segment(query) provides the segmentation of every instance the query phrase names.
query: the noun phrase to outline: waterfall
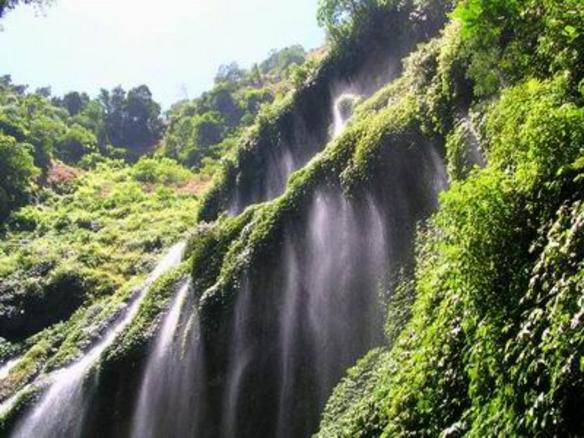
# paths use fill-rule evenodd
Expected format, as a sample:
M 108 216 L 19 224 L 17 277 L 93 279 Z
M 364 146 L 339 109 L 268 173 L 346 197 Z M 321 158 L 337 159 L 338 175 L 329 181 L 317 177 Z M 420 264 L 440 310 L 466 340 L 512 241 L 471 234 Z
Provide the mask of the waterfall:
M 304 124 L 298 119 L 295 124 L 295 132 L 293 144 L 280 140 L 278 147 L 266 152 L 267 156 L 265 166 L 267 170 L 264 176 L 256 180 L 248 181 L 249 188 L 238 183 L 231 200 L 227 208 L 227 212 L 231 217 L 240 213 L 248 206 L 254 203 L 271 200 L 282 194 L 285 190 L 290 175 L 317 152 L 317 150 L 307 153 L 306 149 L 312 149 L 308 145 L 311 141 L 305 130 L 300 128 Z M 335 139 L 341 135 L 351 118 L 354 106 L 362 96 L 345 90 L 334 99 L 332 106 L 332 118 L 333 122 L 328 133 L 328 140 Z
M 260 281 L 269 289 L 256 291 L 259 286 L 246 279 L 242 279 L 234 314 L 230 352 L 222 405 L 222 436 L 269 436 L 286 437 L 309 436 L 318 422 L 318 415 L 335 385 L 349 366 L 359 357 L 382 340 L 382 309 L 379 299 L 379 286 L 387 267 L 387 243 L 382 216 L 370 197 L 356 205 L 339 193 L 322 192 L 315 195 L 304 231 L 286 233 L 281 259 L 278 263 L 280 276 Z M 265 418 L 261 430 L 249 422 L 250 418 Z M 250 393 L 257 394 L 252 403 L 249 397 Z
M 139 438 L 174 436 L 194 436 L 198 420 L 203 408 L 200 390 L 203 377 L 201 366 L 203 362 L 199 341 L 199 324 L 192 307 L 191 281 L 186 281 L 179 289 L 169 310 L 163 321 L 160 331 L 150 353 L 138 395 L 138 403 L 133 416 L 131 437 Z
M 252 201 L 241 195 L 241 187 L 235 192 L 234 197 L 229 206 L 227 212 L 230 216 L 234 216 L 242 212 L 248 206 L 255 201 L 265 200 L 268 201 L 273 199 L 282 194 L 285 190 L 290 174 L 299 167 L 288 145 L 282 144 L 281 150 L 269 152 L 265 181 L 261 182 L 257 181 L 253 190 Z
M 0 367 L 0 380 L 5 379 L 10 373 L 13 368 L 20 362 L 20 358 L 16 358 L 9 360 L 4 364 Z
M 281 381 L 279 392 L 278 437 L 293 437 L 299 432 L 290 427 L 297 421 L 293 416 L 306 394 L 299 395 L 298 388 L 309 387 L 314 406 L 320 411 L 342 374 L 358 357 L 381 341 L 381 308 L 377 290 L 387 265 L 387 242 L 380 213 L 370 199 L 358 208 L 338 194 L 318 193 L 315 197 L 309 216 L 305 243 L 287 241 L 284 256 L 284 268 L 288 272 L 284 290 L 284 304 L 280 327 Z M 304 435 L 311 434 L 313 425 L 308 422 L 300 427 Z
M 234 323 L 234 338 L 229 355 L 230 359 L 230 366 L 227 375 L 228 384 L 227 384 L 222 408 L 224 417 L 222 427 L 222 436 L 225 438 L 235 437 L 238 430 L 238 415 L 240 403 L 242 402 L 244 393 L 241 387 L 244 377 L 253 356 L 253 339 L 249 332 L 248 321 L 253 311 L 254 311 L 250 292 L 249 283 L 246 278 L 242 283 L 242 292 L 241 299 L 236 307 Z
M 347 369 L 369 350 L 383 343 L 384 303 L 391 291 L 393 274 L 413 260 L 412 242 L 417 224 L 435 209 L 439 192 L 446 188 L 448 183 L 439 144 L 421 141 L 408 148 L 388 146 L 382 159 L 392 169 L 384 185 L 365 187 L 355 196 L 347 196 L 340 187 L 323 187 L 315 191 L 305 212 L 284 226 L 268 267 L 257 271 L 246 271 L 241 274 L 228 334 L 222 371 L 215 374 L 209 369 L 219 389 L 209 400 L 216 415 L 209 422 L 213 425 L 218 424 L 219 430 L 201 436 L 243 437 L 270 436 L 281 438 L 310 436 L 317 427 L 323 407 Z
M 470 165 L 479 165 L 482 169 L 486 164 L 485 159 L 481 151 L 480 144 L 480 138 L 478 133 L 475 128 L 474 124 L 470 116 L 467 116 L 462 119 L 460 123 L 464 127 L 466 134 L 465 138 L 467 147 L 467 159 Z
M 94 386 L 88 378 L 93 367 L 107 348 L 111 346 L 118 336 L 131 322 L 138 312 L 141 303 L 149 288 L 160 276 L 181 262 L 185 246 L 184 241 L 173 246 L 159 262 L 155 268 L 134 295 L 127 309 L 108 330 L 100 341 L 87 352 L 79 361 L 49 374 L 47 378 L 49 385 L 48 389 L 38 402 L 17 424 L 11 436 L 20 438 L 43 437 L 83 437 L 83 425 Z
M 359 98 L 359 96 L 349 92 L 345 92 L 335 99 L 333 105 L 333 122 L 331 138 L 336 138 L 340 136 L 351 118 L 354 106 Z
M 268 183 L 266 187 L 267 191 L 265 198 L 269 200 L 273 199 L 283 193 L 290 175 L 297 167 L 295 163 L 290 149 L 286 147 L 278 160 L 276 157 L 272 158 L 273 163 L 269 168 L 267 173 Z

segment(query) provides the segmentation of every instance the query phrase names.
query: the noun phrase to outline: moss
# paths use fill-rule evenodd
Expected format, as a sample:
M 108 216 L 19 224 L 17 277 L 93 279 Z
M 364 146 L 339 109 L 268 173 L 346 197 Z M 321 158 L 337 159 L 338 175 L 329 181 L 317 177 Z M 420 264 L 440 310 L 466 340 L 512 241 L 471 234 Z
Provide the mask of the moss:
M 38 401 L 39 393 L 39 389 L 31 387 L 23 391 L 17 395 L 17 399 L 14 402 L 12 409 L 0 416 L 0 433 L 7 434 L 12 430 L 18 420 L 20 414 L 26 411 L 26 409 Z
M 85 309 L 81 309 L 66 323 L 39 334 L 30 340 L 31 346 L 21 358 L 8 377 L 2 381 L 1 392 L 2 399 L 15 394 L 18 401 L 6 414 L 3 420 L 4 427 L 11 427 L 15 418 L 29 405 L 35 401 L 41 388 L 36 386 L 33 379 L 40 375 L 62 367 L 76 360 L 86 349 L 91 348 L 108 327 L 110 322 L 116 319 L 127 306 L 127 300 L 131 299 L 134 289 L 130 287 L 119 292 L 112 300 L 104 299 Z M 105 351 L 92 373 L 100 372 L 100 382 L 99 395 L 108 394 L 111 399 L 116 398 L 110 393 L 112 376 L 121 370 L 127 370 L 129 364 L 135 363 L 144 357 L 160 323 L 162 314 L 166 309 L 180 280 L 186 276 L 189 262 L 184 262 L 181 266 L 164 275 L 151 286 L 130 326 L 120 334 L 115 343 Z M 111 405 L 102 406 L 96 401 L 95 409 L 109 409 Z M 136 375 L 127 382 L 134 382 Z
M 192 265 L 192 270 L 191 274 L 195 290 L 201 293 L 210 287 L 216 282 L 220 272 L 222 261 L 230 246 L 239 236 L 243 229 L 249 222 L 255 211 L 251 208 L 243 214 L 234 218 L 223 217 L 219 220 L 211 224 L 201 223 L 197 228 L 188 245 L 187 252 L 191 255 Z
M 391 2 L 378 18 L 395 28 L 376 26 L 357 34 L 348 46 L 335 46 L 307 82 L 285 100 L 262 113 L 233 158 L 227 161 L 199 213 L 200 223 L 187 246 L 191 260 L 153 285 L 135 320 L 101 363 L 102 388 L 96 410 L 105 424 L 127 418 L 145 354 L 178 280 L 189 273 L 194 283 L 209 375 L 209 425 L 220 417 L 234 335 L 235 303 L 245 292 L 255 306 L 245 322 L 253 333 L 274 333 L 282 284 L 280 256 L 286 239 L 304 229 L 315 193 L 341 193 L 358 206 L 369 195 L 392 220 L 395 236 L 407 273 L 389 298 L 386 321 L 386 344 L 364 355 L 337 386 L 322 415 L 319 436 L 570 436 L 580 434 L 584 425 L 579 411 L 584 394 L 583 211 L 584 115 L 575 79 L 581 77 L 577 31 L 552 32 L 560 23 L 579 24 L 580 8 L 572 1 L 567 15 L 549 1 L 533 9 L 534 2 L 460 2 L 457 22 L 447 25 L 440 36 L 417 48 L 404 63 L 404 74 L 355 107 L 352 123 L 340 137 L 325 145 L 329 118 L 330 86 L 337 80 L 355 77 L 369 61 L 366 46 L 375 39 L 372 60 L 391 34 L 405 45 L 386 46 L 399 57 L 443 23 L 443 2 Z M 30 341 L 24 362 L 11 373 L 9 394 L 44 371 L 73 359 L 91 339 L 83 330 L 115 316 L 131 289 L 98 292 L 90 304 L 77 310 L 66 322 L 40 333 Z M 274 155 L 292 144 L 299 130 L 314 136 L 303 160 L 311 160 L 291 176 L 283 195 L 239 212 L 246 205 L 267 199 L 260 189 Z M 33 232 L 76 227 L 75 240 L 85 248 L 94 229 L 102 231 L 103 216 L 89 212 L 48 222 L 37 214 L 24 215 L 21 224 Z M 263 386 L 245 395 L 268 411 L 274 399 L 270 384 L 281 376 L 261 362 L 251 362 Z M 123 218 L 144 194 L 134 181 L 101 205 Z M 441 181 L 429 181 L 443 152 L 446 156 L 451 185 L 447 189 Z M 470 140 L 478 140 L 487 160 L 484 167 L 474 166 L 468 150 Z M 164 237 L 143 236 L 134 242 L 139 249 L 164 246 Z M 418 233 L 417 253 L 410 240 L 419 219 L 423 221 L 435 206 L 439 209 Z M 7 246 L 2 249 L 7 264 L 0 272 L 11 272 L 18 263 Z M 160 203 L 176 206 L 163 187 L 159 189 Z M 405 218 L 396 213 L 404 200 L 413 213 Z M 239 195 L 235 217 L 222 216 Z M 255 425 L 269 431 L 273 419 L 260 418 Z M 90 248 L 90 261 L 103 260 L 99 248 Z M 444 187 L 438 206 L 430 194 Z M 424 31 L 420 25 L 419 14 L 431 22 Z M 537 66 L 524 63 L 536 51 Z M 486 23 L 473 24 L 473 17 L 483 15 Z M 129 227 L 135 231 L 142 226 L 137 218 Z M 566 42 L 556 56 L 550 48 Z M 530 31 L 543 30 L 536 42 Z M 542 59 L 551 61 L 550 69 L 542 68 Z M 275 345 L 257 337 L 258 345 Z M 407 187 L 395 196 L 395 188 Z
M 160 316 L 166 309 L 181 279 L 187 275 L 189 262 L 185 261 L 178 267 L 165 274 L 150 287 L 143 301 L 140 305 L 139 311 L 129 327 L 119 338 L 115 345 L 106 352 L 102 361 L 102 366 L 110 366 L 122 357 L 135 357 L 137 353 L 143 351 L 153 337 L 160 322 Z
M 303 168 L 291 176 L 284 194 L 270 202 L 256 205 L 237 218 L 221 218 L 216 223 L 202 227 L 193 244 L 193 282 L 202 281 L 202 293 L 199 303 L 199 311 L 211 381 L 218 382 L 213 391 L 220 393 L 225 377 L 233 323 L 235 303 L 241 294 L 248 293 L 259 308 L 267 309 L 278 302 L 279 288 L 270 285 L 273 278 L 278 281 L 279 258 L 286 236 L 295 236 L 295 231 L 305 229 L 307 216 L 316 192 L 342 192 L 356 200 L 364 193 L 368 193 L 385 209 L 394 209 L 395 187 L 386 179 L 389 172 L 394 174 L 389 179 L 412 191 L 410 209 L 411 217 L 423 219 L 434 205 L 431 194 L 435 189 L 426 184 L 436 170 L 430 163 L 433 153 L 438 160 L 443 136 L 432 128 L 425 130 L 420 128 L 419 110 L 424 93 L 412 87 L 413 81 L 409 78 L 394 83 L 357 107 L 354 120 L 342 135 L 330 143 Z M 409 216 L 399 226 L 401 243 L 396 245 L 395 253 L 407 253 L 413 228 L 409 221 L 416 221 Z M 276 311 L 264 315 L 259 313 L 252 318 L 251 325 L 263 327 L 272 323 Z M 433 76 L 417 64 L 412 64 L 411 75 Z M 420 86 L 429 87 L 433 80 L 422 80 Z M 436 57 L 439 52 L 433 49 L 432 56 Z M 390 95 L 391 99 L 379 98 Z

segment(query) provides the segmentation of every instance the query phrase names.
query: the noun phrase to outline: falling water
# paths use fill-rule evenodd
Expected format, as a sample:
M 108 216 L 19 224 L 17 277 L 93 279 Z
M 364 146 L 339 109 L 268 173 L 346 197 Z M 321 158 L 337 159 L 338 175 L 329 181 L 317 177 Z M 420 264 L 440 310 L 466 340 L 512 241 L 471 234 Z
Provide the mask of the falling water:
M 467 148 L 467 159 L 470 165 L 478 165 L 483 168 L 486 164 L 486 163 L 480 147 L 480 138 L 478 133 L 475 128 L 472 118 L 468 116 L 464 118 L 460 122 L 464 127 L 466 135 L 465 137 Z
M 149 287 L 163 274 L 181 262 L 185 246 L 185 242 L 181 242 L 172 247 L 137 291 L 125 313 L 109 329 L 102 339 L 78 361 L 54 372 L 47 376 L 50 386 L 36 406 L 20 420 L 11 436 L 21 438 L 42 437 L 79 437 L 83 435 L 83 424 L 94 385 L 87 381 L 91 370 L 103 353 L 115 340 L 120 333 L 129 325 L 136 315 Z
M 270 291 L 254 293 L 256 285 L 244 279 L 235 309 L 229 366 L 223 404 L 222 437 L 259 435 L 285 437 L 308 436 L 313 432 L 321 409 L 346 368 L 369 349 L 382 341 L 381 307 L 378 297 L 378 286 L 387 265 L 387 243 L 382 216 L 370 198 L 356 206 L 339 193 L 317 193 L 310 211 L 306 229 L 298 235 L 286 234 L 280 267 L 282 277 L 274 284 L 266 279 Z M 249 418 L 266 417 L 259 431 L 250 425 Z M 248 399 L 250 392 L 263 394 L 252 403 Z M 272 295 L 276 303 L 261 301 L 263 295 Z
M 295 436 L 299 432 L 292 427 L 296 421 L 292 416 L 301 404 L 305 394 L 299 397 L 298 388 L 309 386 L 313 402 L 319 411 L 328 398 L 332 389 L 346 368 L 365 352 L 381 340 L 380 307 L 377 293 L 379 282 L 387 265 L 386 251 L 387 243 L 380 214 L 369 199 L 359 210 L 341 195 L 318 193 L 315 198 L 310 214 L 306 235 L 307 246 L 304 254 L 301 246 L 288 241 L 284 261 L 288 276 L 284 293 L 285 301 L 280 329 L 281 367 L 281 382 L 279 401 L 278 437 Z M 300 429 L 304 435 L 309 435 L 313 426 L 308 420 Z
M 353 108 L 360 96 L 347 92 L 342 94 L 337 98 L 335 100 L 333 106 L 333 117 L 332 138 L 336 138 L 341 135 L 348 123 L 352 115 Z
M 403 263 L 411 262 L 413 237 L 418 223 L 434 210 L 439 192 L 446 188 L 448 182 L 439 146 L 428 141 L 419 143 L 407 149 L 388 146 L 383 158 L 392 168 L 385 185 L 372 187 L 350 199 L 340 189 L 324 188 L 313 194 L 312 202 L 304 215 L 285 227 L 280 252 L 275 253 L 269 267 L 257 273 L 243 272 L 231 322 L 231 334 L 226 352 L 226 372 L 215 376 L 223 393 L 215 396 L 222 399 L 212 408 L 222 412 L 218 419 L 222 437 L 274 436 L 280 438 L 310 436 L 318 425 L 320 413 L 334 388 L 348 368 L 367 351 L 383 342 L 383 302 L 391 290 L 390 276 Z
M 13 368 L 20 362 L 20 358 L 15 358 L 8 361 L 3 365 L 0 368 L 0 380 L 5 379 L 10 373 Z
M 202 410 L 200 396 L 201 382 L 203 378 L 201 367 L 203 361 L 199 344 L 199 327 L 196 313 L 191 313 L 191 281 L 185 281 L 178 291 L 170 309 L 164 320 L 157 338 L 150 353 L 138 396 L 138 404 L 133 417 L 132 438 L 194 436 L 198 418 Z
M 283 193 L 290 175 L 296 167 L 293 156 L 289 148 L 285 148 L 280 159 L 273 159 L 273 165 L 269 166 L 267 177 L 268 175 L 268 183 L 266 187 L 267 192 L 266 197 L 267 200 L 273 199 Z
M 304 122 L 297 117 L 292 125 L 294 133 L 290 141 L 279 140 L 277 147 L 266 151 L 265 174 L 261 173 L 254 176 L 253 180 L 247 180 L 244 184 L 239 179 L 227 209 L 228 214 L 232 216 L 240 213 L 248 206 L 254 203 L 272 200 L 284 192 L 290 175 L 307 161 L 326 145 L 327 141 L 336 138 L 341 135 L 351 118 L 354 106 L 362 96 L 352 92 L 345 91 L 335 98 L 332 105 L 332 116 L 333 122 L 321 144 L 314 144 L 314 139 L 309 133 Z
M 282 144 L 280 148 L 276 151 L 269 151 L 266 175 L 264 181 L 254 181 L 255 186 L 251 198 L 242 196 L 240 189 L 236 192 L 232 201 L 228 209 L 228 214 L 232 216 L 236 215 L 243 211 L 246 207 L 252 203 L 264 200 L 271 200 L 282 194 L 285 190 L 288 179 L 292 172 L 299 167 L 299 164 L 295 159 L 289 146 Z
M 235 437 L 238 430 L 237 419 L 240 404 L 243 400 L 244 393 L 241 389 L 242 382 L 251 360 L 253 356 L 253 342 L 252 338 L 249 334 L 248 321 L 254 309 L 253 308 L 249 286 L 249 283 L 246 278 L 242 283 L 242 294 L 236 309 L 234 324 L 234 340 L 231 348 L 230 357 L 232 358 L 230 368 L 228 371 L 228 382 L 222 408 L 224 413 L 224 417 L 222 429 L 222 436 L 225 438 Z

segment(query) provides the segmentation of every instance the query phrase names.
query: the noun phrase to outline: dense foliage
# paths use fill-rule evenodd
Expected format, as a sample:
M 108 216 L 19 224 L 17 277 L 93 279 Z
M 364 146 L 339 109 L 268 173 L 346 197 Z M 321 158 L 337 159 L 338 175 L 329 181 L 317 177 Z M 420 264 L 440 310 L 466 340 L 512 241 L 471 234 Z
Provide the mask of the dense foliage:
M 168 158 L 143 158 L 132 166 L 109 160 L 87 173 L 64 179 L 55 190 L 36 192 L 43 201 L 11 213 L 0 250 L 0 315 L 3 357 L 24 351 L 25 361 L 0 384 L 0 398 L 13 393 L 41 372 L 72 359 L 92 339 L 88 331 L 114 314 L 157 253 L 188 229 L 194 229 L 187 250 L 189 262 L 160 282 L 150 293 L 136 321 L 102 362 L 108 397 L 132 392 L 131 380 L 177 279 L 190 269 L 208 366 L 210 421 L 219 416 L 235 320 L 274 334 L 281 312 L 282 266 L 278 264 L 287 237 L 302 235 L 314 197 L 320 191 L 337 191 L 358 207 L 371 198 L 388 217 L 387 234 L 399 253 L 387 270 L 384 342 L 357 361 L 335 388 L 322 414 L 317 437 L 427 436 L 581 436 L 584 426 L 580 408 L 584 403 L 584 205 L 584 6 L 580 0 L 461 0 L 440 34 L 415 48 L 395 36 L 390 56 L 401 57 L 408 51 L 401 74 L 355 107 L 352 122 L 341 136 L 311 152 L 310 161 L 291 176 L 282 195 L 227 217 L 229 201 L 261 180 L 293 128 L 314 122 L 321 139 L 328 131 L 330 90 L 339 78 L 356 77 L 362 54 L 382 32 L 372 22 L 392 23 L 394 35 L 421 42 L 455 2 L 432 0 L 393 1 L 321 0 L 318 14 L 330 37 L 331 51 L 314 65 L 302 64 L 307 56 L 298 46 L 272 53 L 268 60 L 246 71 L 233 64 L 221 67 L 212 90 L 193 101 L 179 103 L 172 109 L 160 152 L 192 167 L 214 167 L 216 159 L 229 155 L 199 215 L 200 223 L 194 228 L 195 195 L 207 181 Z M 103 144 L 134 147 L 154 140 L 157 124 L 124 125 L 124 110 L 145 115 L 141 121 L 157 120 L 158 114 L 145 89 L 103 93 L 98 102 L 75 92 L 53 103 L 39 93 L 28 93 L 5 81 L 0 116 L 0 163 L 7 168 L 0 190 L 10 208 L 23 203 L 34 191 L 40 170 L 49 179 L 51 158 L 95 167 L 94 151 L 103 151 Z M 269 408 L 274 402 L 261 397 L 274 388 L 275 372 L 258 375 L 262 388 L 250 388 L 248 409 Z M 249 284 L 257 311 L 238 317 L 234 304 Z M 28 327 L 20 315 L 51 308 L 39 326 Z M 273 340 L 260 337 L 252 341 L 265 347 L 261 357 L 278 349 Z M 100 411 L 109 421 L 126 412 L 108 404 Z M 427 191 L 443 189 L 437 206 Z M 272 371 L 261 359 L 245 357 L 251 363 Z M 270 431 L 270 419 L 260 418 L 256 425 Z M 70 307 L 62 306 L 60 291 L 66 289 Z M 438 162 L 443 174 L 436 176 L 429 169 Z
M 53 0 L 0 0 L 0 18 L 9 10 L 14 9 L 19 3 L 28 4 L 32 4 L 36 6 L 42 7 L 47 4 Z
M 32 146 L 25 144 L 20 144 L 12 137 L 0 135 L 0 174 L 4 176 L 0 179 L 0 219 L 4 219 L 13 208 L 23 202 L 29 193 L 31 179 L 35 176 L 37 170 L 34 165 L 32 154 Z
M 197 98 L 190 101 L 185 101 L 175 104 L 169 113 L 169 126 L 163 142 L 162 153 L 176 159 L 190 167 L 198 167 L 223 157 L 234 149 L 245 128 L 250 126 L 262 107 L 271 103 L 285 95 L 290 89 L 296 76 L 300 75 L 307 55 L 302 46 L 297 45 L 278 50 L 273 50 L 265 61 L 254 65 L 248 70 L 241 69 L 236 63 L 221 66 L 216 76 L 214 87 Z
M 61 195 L 51 190 L 44 190 L 42 203 L 25 207 L 12 214 L 0 246 L 0 314 L 0 336 L 11 339 L 21 339 L 47 325 L 64 317 L 82 303 L 100 296 L 111 294 L 137 274 L 145 272 L 159 253 L 189 228 L 196 205 L 196 193 L 202 185 L 198 177 L 169 159 L 157 160 L 144 158 L 131 168 L 121 162 L 109 162 L 98 165 L 97 169 L 61 184 Z
M 110 92 L 102 90 L 99 98 L 92 100 L 84 93 L 73 92 L 66 94 L 63 98 L 51 97 L 49 89 L 40 89 L 34 92 L 27 92 L 26 86 L 14 84 L 8 74 L 0 79 L 0 133 L 4 152 L 9 148 L 15 152 L 11 162 L 6 162 L 4 171 L 0 175 L 3 192 L 2 217 L 14 208 L 27 202 L 38 187 L 47 185 L 52 167 L 59 161 L 75 166 L 88 168 L 103 158 L 124 158 L 134 160 L 145 153 L 152 151 L 162 134 L 162 125 L 159 105 L 153 101 L 149 89 L 143 85 L 127 92 L 119 87 Z
M 429 231 L 421 235 L 415 280 L 415 297 L 409 323 L 388 311 L 388 328 L 401 334 L 382 351 L 357 364 L 335 391 L 323 418 L 320 436 L 470 435 L 541 436 L 580 435 L 583 426 L 579 412 L 583 382 L 581 330 L 582 255 L 580 247 L 581 159 L 584 149 L 582 96 L 579 89 L 582 61 L 581 44 L 572 45 L 581 35 L 583 12 L 580 1 L 561 5 L 555 2 L 494 2 L 481 0 L 462 2 L 454 14 L 462 22 L 460 39 L 452 29 L 441 38 L 438 61 L 462 65 L 474 83 L 473 114 L 456 125 L 446 145 L 453 184 L 442 196 L 438 213 L 431 219 Z M 470 167 L 461 145 L 479 146 L 487 162 L 485 169 Z

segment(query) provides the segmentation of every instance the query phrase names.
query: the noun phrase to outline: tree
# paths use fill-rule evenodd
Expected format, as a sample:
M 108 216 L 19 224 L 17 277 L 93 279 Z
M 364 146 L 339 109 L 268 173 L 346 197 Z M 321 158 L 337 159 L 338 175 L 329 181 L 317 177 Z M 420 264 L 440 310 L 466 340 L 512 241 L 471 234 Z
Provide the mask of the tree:
M 34 148 L 34 161 L 35 165 L 44 171 L 48 169 L 53 153 L 56 140 L 64 134 L 66 130 L 66 125 L 59 119 L 52 118 L 41 110 L 39 110 L 31 121 L 28 135 L 26 139 L 28 143 L 32 144 Z
M 115 146 L 131 149 L 143 149 L 152 147 L 160 139 L 163 126 L 160 117 L 160 105 L 153 100 L 149 88 L 145 85 L 141 85 L 126 92 L 122 87 L 118 86 L 110 92 L 102 89 L 98 98 L 103 110 L 106 142 Z
M 0 88 L 3 88 L 12 90 L 16 93 L 22 95 L 26 92 L 27 86 L 25 85 L 17 85 L 13 83 L 11 75 L 7 74 L 5 75 L 0 76 Z
M 103 89 L 99 98 L 103 98 L 103 102 L 105 113 L 105 123 L 107 135 L 110 143 L 116 146 L 125 146 L 124 125 L 124 108 L 126 93 L 120 85 L 109 92 Z
M 47 87 L 41 87 L 36 89 L 35 92 L 36 93 L 46 98 L 50 98 L 52 93 L 51 87 L 49 86 L 45 86 Z
M 266 60 L 262 62 L 260 66 L 261 70 L 264 74 L 270 74 L 280 79 L 285 76 L 285 73 L 291 65 L 300 65 L 304 63 L 306 55 L 306 53 L 302 45 L 292 45 L 294 46 L 287 47 L 280 50 L 272 50 Z
M 66 108 L 70 115 L 70 116 L 74 116 L 78 114 L 86 108 L 90 101 L 89 96 L 85 93 L 81 93 L 75 91 L 65 94 L 59 103 L 62 107 Z
M 12 137 L 0 134 L 0 219 L 5 219 L 12 209 L 24 203 L 31 187 L 32 178 L 39 174 L 38 169 L 34 166 L 32 154 L 32 146 L 24 143 L 19 143 Z
M 233 87 L 231 87 L 226 83 L 221 83 L 205 96 L 209 106 L 208 111 L 215 111 L 219 112 L 229 127 L 233 127 L 238 124 L 244 112 L 235 99 L 233 95 Z
M 179 151 L 179 156 L 182 161 L 189 166 L 194 167 L 198 166 L 203 158 L 207 155 L 209 148 L 222 140 L 225 123 L 219 112 L 207 112 L 201 115 L 198 115 L 184 121 L 179 128 L 183 128 L 176 132 L 181 134 L 180 139 L 177 139 L 182 147 Z
M 237 82 L 243 79 L 245 75 L 245 71 L 240 68 L 236 61 L 229 64 L 224 64 L 220 66 L 214 80 L 216 84 L 224 82 Z
M 108 140 L 105 121 L 105 110 L 98 99 L 92 99 L 88 103 L 81 112 L 72 118 L 73 122 L 79 124 L 92 132 L 96 136 L 99 148 L 103 153 L 108 143 Z
M 7 11 L 15 8 L 19 3 L 26 4 L 33 4 L 39 7 L 43 7 L 49 4 L 54 0 L 0 0 L 0 18 L 4 16 Z
M 145 148 L 153 146 L 160 139 L 162 127 L 160 117 L 160 105 L 152 99 L 152 95 L 149 89 L 145 84 L 129 90 L 124 106 L 124 122 L 125 120 L 124 132 L 125 146 L 132 148 Z
M 55 150 L 57 157 L 67 163 L 76 164 L 84 156 L 93 152 L 97 152 L 97 140 L 94 134 L 80 125 L 74 123 L 59 140 L 56 145 Z
M 355 28 L 361 26 L 371 9 L 377 6 L 377 0 L 319 0 L 317 15 L 318 24 L 326 30 L 330 38 L 337 43 L 341 43 L 347 39 Z

